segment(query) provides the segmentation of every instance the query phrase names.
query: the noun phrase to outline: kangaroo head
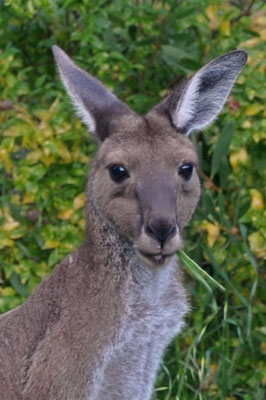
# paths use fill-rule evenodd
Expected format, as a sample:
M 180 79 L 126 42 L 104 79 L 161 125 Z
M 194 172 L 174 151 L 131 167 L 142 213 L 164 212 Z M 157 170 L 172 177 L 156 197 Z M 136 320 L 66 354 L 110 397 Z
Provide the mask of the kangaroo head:
M 182 245 L 182 229 L 192 216 L 200 196 L 200 184 L 197 172 L 197 154 L 187 134 L 194 129 L 201 129 L 210 124 L 220 112 L 238 75 L 246 63 L 247 55 L 242 51 L 233 51 L 214 60 L 202 68 L 179 88 L 175 90 L 145 116 L 139 116 L 122 102 L 98 81 L 74 64 L 72 60 L 58 47 L 54 45 L 53 50 L 63 83 L 81 118 L 99 143 L 99 147 L 93 162 L 88 190 L 88 199 L 102 216 L 122 235 L 130 241 L 139 258 L 148 266 L 164 266 Z

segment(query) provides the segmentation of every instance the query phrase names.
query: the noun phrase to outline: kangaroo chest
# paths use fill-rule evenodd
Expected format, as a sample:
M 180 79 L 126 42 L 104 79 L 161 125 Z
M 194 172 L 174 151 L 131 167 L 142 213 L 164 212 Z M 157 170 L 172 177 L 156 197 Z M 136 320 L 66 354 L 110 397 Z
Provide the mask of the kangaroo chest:
M 177 266 L 174 264 L 168 267 L 165 271 L 159 271 L 158 276 L 153 277 L 146 285 L 140 286 L 131 300 L 127 324 L 128 337 L 132 336 L 132 340 L 145 341 L 147 340 L 154 343 L 158 342 L 164 345 L 170 341 L 177 333 L 180 329 L 183 323 L 183 317 L 187 309 L 184 289 L 182 285 L 178 280 L 176 270 Z
M 102 376 L 100 388 L 93 400 L 110 400 L 117 398 L 140 400 L 150 399 L 152 392 L 153 383 L 163 355 L 164 350 L 183 325 L 183 317 L 187 310 L 185 292 L 176 275 L 175 266 L 171 266 L 160 274 L 151 274 L 145 282 L 138 283 L 138 277 L 135 277 L 134 290 L 130 289 L 131 294 L 128 299 L 127 315 L 124 321 L 123 328 L 123 333 L 120 341 L 108 358 L 101 376 Z M 116 382 L 115 387 L 112 382 Z

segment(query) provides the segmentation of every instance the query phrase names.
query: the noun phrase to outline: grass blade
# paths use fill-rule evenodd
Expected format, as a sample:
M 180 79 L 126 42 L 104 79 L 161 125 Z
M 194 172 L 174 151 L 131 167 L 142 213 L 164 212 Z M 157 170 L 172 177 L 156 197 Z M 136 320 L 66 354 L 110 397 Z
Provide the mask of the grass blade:
M 209 292 L 213 292 L 208 282 L 222 291 L 225 292 L 225 288 L 213 278 L 204 270 L 193 260 L 182 250 L 180 250 L 178 254 L 181 261 L 182 261 L 189 273 L 202 283 Z

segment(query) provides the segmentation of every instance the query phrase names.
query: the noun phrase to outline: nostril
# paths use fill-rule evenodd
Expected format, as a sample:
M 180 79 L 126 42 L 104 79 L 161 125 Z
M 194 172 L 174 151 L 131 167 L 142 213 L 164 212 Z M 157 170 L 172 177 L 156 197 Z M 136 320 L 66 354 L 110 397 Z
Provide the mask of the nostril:
M 158 240 L 157 233 L 156 235 L 156 230 L 152 224 L 148 225 L 150 224 L 146 224 L 145 227 L 145 231 L 147 235 L 153 238 Z
M 176 232 L 177 231 L 176 226 L 174 226 L 170 229 L 169 234 L 169 236 L 173 236 Z
M 177 230 L 176 226 L 171 225 L 164 221 L 158 220 L 154 220 L 152 221 L 148 221 L 150 222 L 145 225 L 145 231 L 147 235 L 155 239 L 162 245 L 168 240 L 175 235 Z
M 146 230 L 146 234 L 147 233 L 150 235 L 154 235 L 154 233 L 152 229 L 151 229 L 149 225 L 146 225 L 145 230 Z

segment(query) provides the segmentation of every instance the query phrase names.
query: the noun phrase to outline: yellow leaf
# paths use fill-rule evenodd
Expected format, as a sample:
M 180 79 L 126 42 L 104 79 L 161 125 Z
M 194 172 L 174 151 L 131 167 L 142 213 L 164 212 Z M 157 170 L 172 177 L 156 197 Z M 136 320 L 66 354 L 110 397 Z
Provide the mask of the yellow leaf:
M 35 163 L 39 161 L 42 157 L 43 155 L 40 149 L 36 149 L 36 150 L 30 152 L 27 156 L 27 160 L 32 162 Z
M 7 288 L 1 288 L 1 296 L 14 296 L 16 293 L 14 289 L 10 287 L 5 287 Z
M 249 159 L 248 154 L 245 148 L 242 148 L 236 152 L 232 153 L 229 158 L 231 166 L 235 169 L 237 169 L 239 168 L 239 164 L 243 164 L 245 165 L 247 164 Z
M 245 47 L 249 48 L 253 48 L 261 42 L 261 39 L 259 38 L 251 38 L 246 41 L 242 42 L 239 44 L 239 48 Z
M 81 193 L 75 197 L 74 202 L 74 207 L 75 209 L 79 209 L 83 207 L 84 207 L 85 203 L 85 194 L 83 193 Z
M 207 231 L 207 241 L 209 246 L 212 247 L 217 240 L 219 239 L 220 235 L 220 228 L 218 224 L 218 223 L 213 224 L 205 220 L 201 225 L 203 228 L 203 229 Z
M 58 142 L 57 145 L 58 152 L 61 158 L 67 163 L 71 163 L 72 159 L 71 155 L 67 147 L 64 143 L 60 142 Z
M 51 153 L 51 151 L 49 147 L 47 146 L 48 147 L 44 147 L 43 150 L 45 156 L 49 156 Z
M 49 155 L 43 154 L 43 158 L 42 159 L 46 167 L 49 167 L 53 162 L 54 164 L 55 158 L 53 155 Z
M 218 6 L 216 5 L 210 5 L 206 10 L 206 14 L 209 20 L 209 28 L 210 30 L 214 30 L 218 28 L 220 24 L 217 14 L 218 12 Z
M 3 132 L 3 136 L 6 137 L 17 137 L 21 135 L 21 133 L 20 129 L 18 129 L 17 125 L 13 126 L 12 126 Z
M 259 103 L 254 103 L 246 109 L 246 115 L 249 116 L 253 116 L 255 115 L 264 109 L 264 105 L 263 105 Z
M 73 209 L 66 209 L 68 210 L 64 210 L 58 213 L 57 217 L 58 215 L 58 219 L 59 218 L 63 220 L 67 220 L 71 218 L 72 217 L 74 212 Z
M 79 227 L 83 230 L 81 231 L 84 231 L 86 226 L 86 222 L 85 218 L 81 218 L 83 219 L 79 219 L 78 223 Z
M 252 124 L 250 120 L 246 120 L 242 125 L 243 128 L 247 129 L 251 128 Z
M 0 211 L 0 216 L 5 218 L 6 220 L 10 222 L 11 221 L 13 221 L 13 217 L 11 216 L 9 212 L 9 208 L 6 206 L 4 206 Z
M 35 113 L 42 123 L 43 122 L 49 122 L 51 119 L 51 114 L 50 110 L 44 109 L 39 110 L 35 111 Z
M 266 131 L 258 131 L 253 133 L 253 138 L 255 143 L 259 143 L 261 141 L 266 141 Z
M 260 345 L 261 349 L 262 354 L 266 355 L 266 341 L 262 341 L 264 342 L 261 342 L 261 347 Z
M 87 164 L 90 160 L 90 158 L 89 157 L 84 155 L 85 156 L 82 156 L 80 160 L 82 163 Z
M 9 154 L 7 150 L 3 148 L 1 148 L 0 151 L 0 161 L 2 161 L 4 165 L 7 172 L 10 173 L 13 167 L 12 161 L 10 159 Z
M 266 259 L 266 250 L 265 241 L 262 235 L 258 232 L 254 232 L 248 236 L 248 239 L 251 250 L 257 258 Z
M 231 20 L 227 19 L 223 21 L 219 27 L 219 29 L 220 33 L 224 36 L 230 36 L 231 32 L 231 28 L 230 21 Z
M 55 127 L 56 133 L 57 134 L 59 135 L 64 133 L 70 130 L 71 128 L 71 124 L 67 123 L 65 123 L 63 124 Z
M 59 102 L 59 98 L 58 96 L 52 104 L 49 110 L 51 116 L 54 114 L 57 109 Z
M 58 247 L 60 245 L 60 241 L 56 240 L 53 240 L 47 239 L 42 247 L 42 249 L 52 249 Z
M 72 150 L 71 152 L 73 161 L 80 160 L 81 156 L 81 151 L 79 147 L 77 146 L 75 146 Z
M 43 139 L 40 141 L 42 142 L 44 138 L 47 139 L 52 137 L 54 133 L 52 129 L 47 125 L 48 124 L 43 121 L 42 121 L 40 125 L 41 132 L 40 133 L 38 136 L 38 137 L 42 136 Z
M 21 119 L 29 125 L 34 129 L 36 129 L 38 125 L 35 118 L 29 113 L 25 107 L 21 106 L 16 106 L 17 116 L 17 117 Z
M 10 232 L 12 231 L 20 226 L 20 223 L 14 219 L 10 213 L 9 214 L 9 210 L 7 206 L 5 206 L 2 213 L 4 218 L 4 223 L 1 227 L 2 231 L 6 232 Z
M 11 196 L 11 200 L 12 204 L 20 205 L 20 196 L 17 194 L 15 194 Z
M 5 148 L 8 153 L 14 152 L 16 149 L 15 142 L 14 138 L 10 137 L 9 139 L 5 139 L 2 144 L 2 147 L 4 150 Z
M 14 241 L 8 238 L 4 238 L 0 239 L 0 248 L 9 247 L 13 247 L 14 245 Z
M 266 39 L 266 29 L 263 29 L 260 33 L 261 36 L 264 42 Z
M 22 204 L 27 204 L 34 203 L 36 199 L 36 193 L 32 192 L 33 193 L 26 193 L 24 194 Z
M 198 14 L 196 17 L 196 19 L 199 23 L 203 24 L 205 21 L 205 19 L 203 15 L 202 14 Z
M 206 10 L 206 14 L 210 21 L 215 21 L 217 17 L 218 7 L 218 5 L 211 5 L 209 6 L 208 6 Z
M 257 210 L 263 210 L 264 208 L 264 200 L 263 195 L 259 190 L 255 189 L 250 189 L 251 199 L 252 199 L 251 204 L 251 208 Z
M 75 248 L 74 244 L 72 243 L 64 243 L 62 247 L 65 249 L 67 249 L 69 252 L 74 250 Z
M 90 158 L 82 153 L 80 149 L 80 147 L 76 146 L 71 150 L 72 161 L 79 161 L 86 164 L 89 162 Z
M 9 236 L 11 237 L 9 238 L 14 240 L 20 238 L 24 236 L 24 232 L 20 229 L 21 230 L 15 230 L 17 231 L 10 232 Z
M 265 40 L 266 28 L 265 29 L 266 23 L 266 15 L 264 10 L 262 10 L 254 14 L 253 15 L 251 18 L 252 24 L 251 22 L 250 29 L 253 31 L 259 34 L 263 40 Z
M 10 232 L 15 229 L 19 227 L 20 226 L 19 222 L 18 222 L 14 220 L 3 224 L 1 228 L 2 230 L 6 232 Z

